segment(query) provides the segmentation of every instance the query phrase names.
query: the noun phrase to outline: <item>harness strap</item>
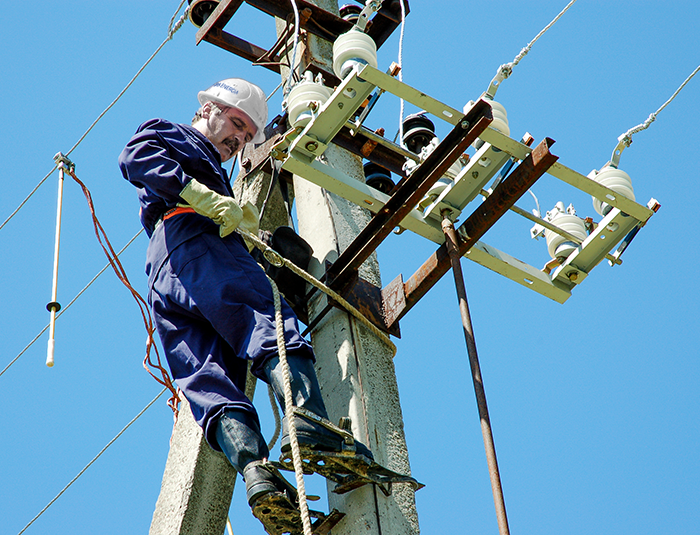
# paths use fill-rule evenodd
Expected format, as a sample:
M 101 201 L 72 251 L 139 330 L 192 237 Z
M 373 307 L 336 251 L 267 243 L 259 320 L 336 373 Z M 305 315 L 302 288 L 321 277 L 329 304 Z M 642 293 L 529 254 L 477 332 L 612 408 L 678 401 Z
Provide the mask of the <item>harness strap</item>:
M 178 206 L 167 211 L 162 215 L 161 220 L 163 221 L 168 219 L 176 215 L 186 213 L 196 213 L 194 209 L 188 206 Z

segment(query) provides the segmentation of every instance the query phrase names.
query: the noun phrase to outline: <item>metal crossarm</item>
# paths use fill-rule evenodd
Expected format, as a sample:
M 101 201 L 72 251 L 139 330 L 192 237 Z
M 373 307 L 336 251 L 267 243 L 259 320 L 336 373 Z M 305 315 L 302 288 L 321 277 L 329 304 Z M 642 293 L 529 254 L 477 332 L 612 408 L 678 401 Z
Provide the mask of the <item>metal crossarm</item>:
M 332 266 L 328 273 L 330 287 L 337 289 L 343 288 L 351 279 L 352 275 L 394 228 L 398 226 L 429 189 L 479 136 L 492 120 L 491 109 L 487 102 L 479 101 L 460 121 L 455 127 L 429 156 L 406 180 L 401 183 L 392 196 Z
M 254 63 L 269 51 L 225 31 L 225 27 L 244 3 L 249 5 L 269 15 L 285 20 L 293 13 L 289 0 L 221 0 L 215 10 L 207 19 L 196 34 L 196 44 L 205 41 Z M 353 24 L 330 12 L 325 10 L 306 0 L 295 0 L 300 12 L 300 26 L 307 32 L 331 42 L 335 41 L 338 36 L 350 30 Z M 401 5 L 397 2 L 386 2 L 373 17 L 367 32 L 373 39 L 378 49 L 401 23 Z M 306 67 L 316 73 L 322 73 L 327 82 L 336 86 L 340 81 L 333 72 L 328 70 L 322 65 L 312 63 Z M 275 72 L 280 73 L 279 56 L 262 65 Z M 406 15 L 410 12 L 408 0 L 403 0 Z

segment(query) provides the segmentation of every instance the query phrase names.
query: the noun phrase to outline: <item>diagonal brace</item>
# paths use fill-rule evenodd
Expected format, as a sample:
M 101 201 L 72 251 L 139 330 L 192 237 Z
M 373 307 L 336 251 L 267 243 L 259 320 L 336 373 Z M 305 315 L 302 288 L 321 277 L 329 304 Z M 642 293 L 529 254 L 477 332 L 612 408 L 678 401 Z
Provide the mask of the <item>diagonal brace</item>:
M 386 237 L 390 234 L 419 202 L 433 185 L 493 121 L 490 104 L 483 100 L 479 100 L 418 168 L 398 185 L 392 196 L 330 268 L 327 273 L 327 279 L 330 287 L 339 292 L 346 288 L 353 280 L 357 270 Z
M 459 254 L 463 256 L 556 161 L 558 157 L 550 153 L 549 149 L 554 141 L 546 137 L 522 162 L 468 218 L 458 229 L 459 242 L 458 246 Z M 446 245 L 444 243 L 404 284 L 404 299 L 396 309 L 386 312 L 392 316 L 387 318 L 387 324 L 390 325 L 405 315 L 451 267 Z

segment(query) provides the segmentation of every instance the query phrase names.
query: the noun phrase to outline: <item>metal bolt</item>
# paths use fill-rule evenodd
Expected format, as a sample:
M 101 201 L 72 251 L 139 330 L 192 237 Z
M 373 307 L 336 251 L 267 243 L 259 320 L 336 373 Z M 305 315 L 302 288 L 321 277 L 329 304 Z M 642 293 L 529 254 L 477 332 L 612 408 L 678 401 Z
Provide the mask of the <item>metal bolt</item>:
M 345 105 L 341 102 L 339 102 L 338 105 L 339 109 L 342 109 L 344 106 Z
M 569 272 L 568 277 L 571 282 L 576 282 L 579 276 L 578 274 L 579 273 L 574 271 L 570 273 Z
M 318 148 L 318 143 L 317 143 L 313 141 L 309 141 L 305 146 L 305 147 L 309 152 L 313 152 L 317 150 Z
M 472 177 L 476 179 L 479 175 L 478 171 L 473 171 L 472 173 Z
M 463 129 L 467 129 L 469 126 L 469 122 L 465 120 L 461 121 L 460 125 Z

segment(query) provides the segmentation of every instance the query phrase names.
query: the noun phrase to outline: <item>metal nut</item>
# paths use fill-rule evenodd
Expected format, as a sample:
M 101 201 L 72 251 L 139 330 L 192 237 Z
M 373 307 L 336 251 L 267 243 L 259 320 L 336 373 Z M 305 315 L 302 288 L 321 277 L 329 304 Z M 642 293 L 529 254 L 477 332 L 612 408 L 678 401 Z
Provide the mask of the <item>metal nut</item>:
M 318 148 L 318 143 L 317 143 L 313 141 L 309 141 L 305 146 L 305 147 L 309 152 L 313 152 L 317 150 Z

